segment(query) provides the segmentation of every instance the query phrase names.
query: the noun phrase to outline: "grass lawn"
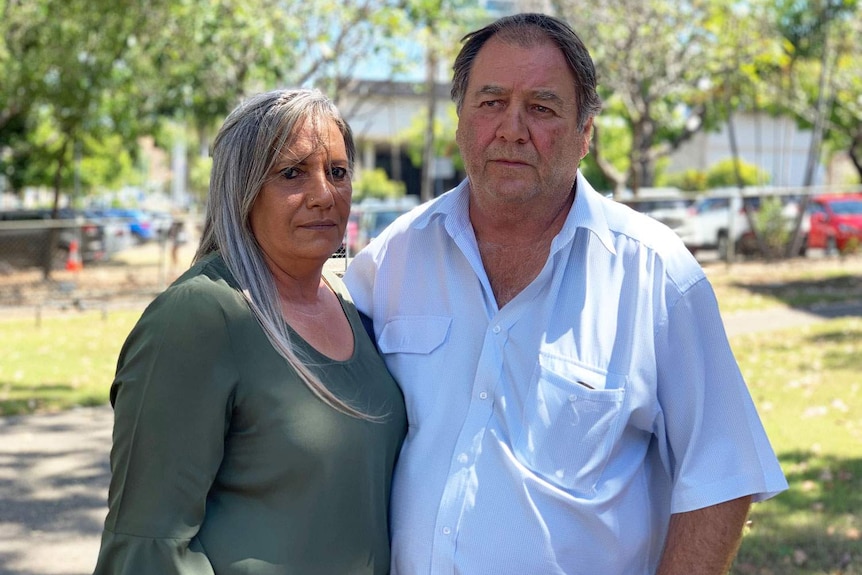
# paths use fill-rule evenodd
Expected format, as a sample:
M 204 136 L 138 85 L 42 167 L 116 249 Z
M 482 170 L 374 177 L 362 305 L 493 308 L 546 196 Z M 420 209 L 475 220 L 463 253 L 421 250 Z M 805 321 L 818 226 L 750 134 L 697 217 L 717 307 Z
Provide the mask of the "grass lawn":
M 844 318 L 790 330 L 737 336 L 730 341 L 791 487 L 773 500 L 755 504 L 732 574 L 741 575 L 862 575 L 862 318 Z M 71 312 L 43 319 L 38 327 L 33 317 L 0 320 L 0 415 L 40 412 L 106 403 L 116 360 L 123 341 L 141 312 L 137 311 L 112 311 L 104 317 L 97 311 Z M 806 306 L 818 303 L 862 300 L 862 258 L 850 260 L 799 261 L 753 266 L 715 266 L 707 268 L 723 313 L 775 306 Z
M 773 499 L 755 505 L 733 573 L 743 575 L 843 575 L 862 574 L 862 406 L 862 318 L 833 320 L 805 328 L 735 337 L 731 343 L 791 488 Z
M 726 313 L 754 310 L 781 306 L 798 307 L 854 301 L 862 301 L 862 255 L 843 258 L 797 259 L 770 263 L 758 262 L 744 263 L 727 266 L 722 263 L 712 263 L 705 266 L 706 272 L 715 290 L 721 310 Z
M 80 312 L 74 311 L 42 318 L 38 326 L 34 315 L 0 321 L 0 348 L 3 359 L 0 363 L 0 415 L 7 415 L 62 410 L 75 406 L 106 404 L 118 355 L 125 338 L 140 315 L 141 311 L 113 311 L 103 316 L 98 310 Z

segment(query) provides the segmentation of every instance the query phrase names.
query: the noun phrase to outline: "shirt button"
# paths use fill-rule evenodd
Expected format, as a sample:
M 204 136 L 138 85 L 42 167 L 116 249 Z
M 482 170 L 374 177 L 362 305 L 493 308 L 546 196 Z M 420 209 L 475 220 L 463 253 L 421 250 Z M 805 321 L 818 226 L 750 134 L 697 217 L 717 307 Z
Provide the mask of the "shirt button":
M 501 332 L 501 328 L 499 325 L 495 325 L 497 326 L 494 326 L 493 331 L 494 334 L 498 334 Z
M 483 400 L 487 399 L 488 395 L 487 392 L 483 391 L 479 393 L 479 398 Z
M 451 529 L 448 527 L 443 527 L 442 529 L 442 533 L 445 535 L 449 535 L 451 533 Z
M 461 453 L 458 457 L 458 462 L 462 464 L 466 464 L 468 461 L 468 457 L 466 453 Z

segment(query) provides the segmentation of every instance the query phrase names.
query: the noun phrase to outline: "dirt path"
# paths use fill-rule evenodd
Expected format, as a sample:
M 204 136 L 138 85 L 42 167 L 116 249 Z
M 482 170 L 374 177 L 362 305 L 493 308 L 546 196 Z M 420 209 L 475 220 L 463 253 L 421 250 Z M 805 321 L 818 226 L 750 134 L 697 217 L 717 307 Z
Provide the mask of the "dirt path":
M 107 492 L 110 475 L 108 459 L 110 449 L 113 414 L 109 406 L 97 408 L 82 408 L 58 414 L 0 418 L 0 531 L 0 575 L 83 575 L 92 573 L 98 552 L 99 542 L 107 504 Z

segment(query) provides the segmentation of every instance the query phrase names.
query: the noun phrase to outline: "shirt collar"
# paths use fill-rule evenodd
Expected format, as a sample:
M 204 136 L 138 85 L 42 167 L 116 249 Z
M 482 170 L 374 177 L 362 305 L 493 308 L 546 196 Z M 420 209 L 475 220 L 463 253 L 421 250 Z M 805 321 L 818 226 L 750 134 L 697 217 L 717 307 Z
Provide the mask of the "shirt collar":
M 577 192 L 575 202 L 567 217 L 562 229 L 553 242 L 551 250 L 553 252 L 572 241 L 578 228 L 585 228 L 593 232 L 610 253 L 615 253 L 613 238 L 605 216 L 605 211 L 602 204 L 605 200 L 589 183 L 578 169 L 577 176 Z M 427 226 L 437 217 L 443 218 L 445 227 L 453 238 L 468 229 L 472 232 L 469 220 L 469 179 L 464 179 L 458 186 L 433 201 L 424 212 L 415 221 L 415 227 L 422 228 Z
M 469 220 L 469 180 L 465 178 L 458 186 L 428 203 L 426 209 L 414 221 L 414 226 L 419 229 L 427 227 L 431 221 L 439 217 L 443 219 L 444 225 L 450 235 L 454 237 L 467 229 L 472 229 Z
M 604 203 L 608 200 L 595 190 L 578 169 L 576 183 L 577 192 L 574 204 L 567 217 L 562 229 L 552 245 L 552 251 L 573 240 L 577 228 L 584 228 L 590 230 L 611 254 L 615 254 L 613 235 L 608 225 Z

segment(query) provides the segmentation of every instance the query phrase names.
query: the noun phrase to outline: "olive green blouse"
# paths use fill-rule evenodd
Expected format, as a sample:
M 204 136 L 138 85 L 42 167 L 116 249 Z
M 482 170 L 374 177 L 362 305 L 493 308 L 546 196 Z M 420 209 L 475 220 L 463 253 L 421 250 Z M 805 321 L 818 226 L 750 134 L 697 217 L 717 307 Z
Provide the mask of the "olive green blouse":
M 120 354 L 110 398 L 115 412 L 108 511 L 95 575 L 182 575 L 381 574 L 389 572 L 388 505 L 392 470 L 407 427 L 403 396 L 374 348 L 339 277 L 327 276 L 352 326 L 355 342 L 353 357 L 343 362 L 328 359 L 292 332 L 294 344 L 332 392 L 367 414 L 383 417 L 380 423 L 357 419 L 338 412 L 315 397 L 269 342 L 221 258 L 215 254 L 198 263 L 152 302 L 130 334 Z

